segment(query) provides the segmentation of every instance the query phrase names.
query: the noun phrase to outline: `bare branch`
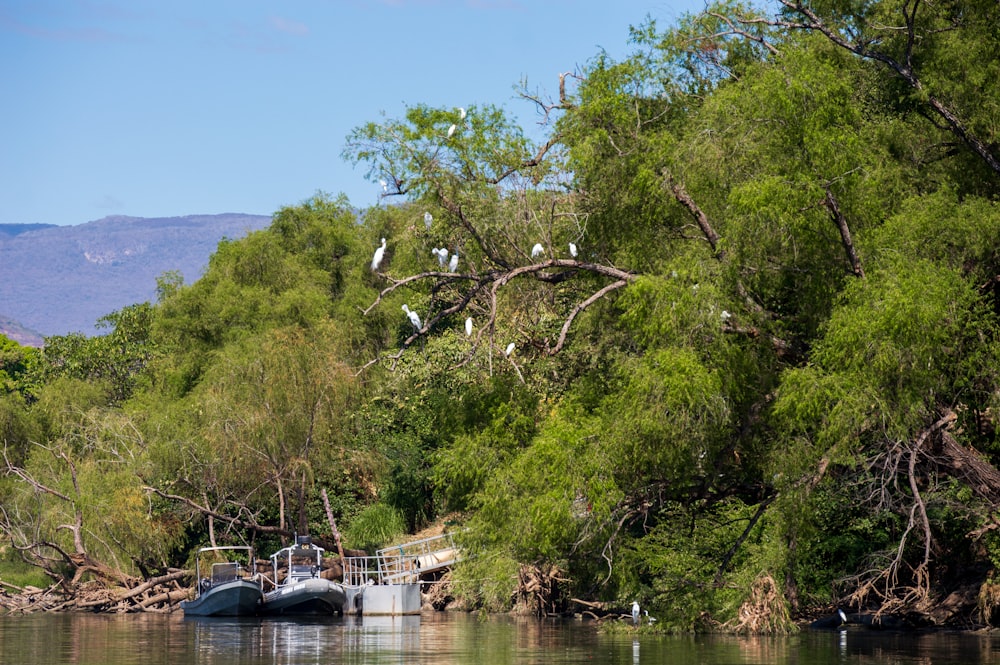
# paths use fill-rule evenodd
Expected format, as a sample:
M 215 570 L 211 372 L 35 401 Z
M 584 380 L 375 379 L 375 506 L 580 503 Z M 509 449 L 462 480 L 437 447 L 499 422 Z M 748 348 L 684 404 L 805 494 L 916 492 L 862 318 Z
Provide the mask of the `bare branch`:
M 619 280 L 608 285 L 599 290 L 583 301 L 577 304 L 563 323 L 558 340 L 555 346 L 547 351 L 547 355 L 554 355 L 560 352 L 564 346 L 569 329 L 577 316 L 579 314 L 592 304 L 612 291 L 624 287 L 630 283 L 626 280 Z
M 738 35 L 750 41 L 756 42 L 767 49 L 771 54 L 776 56 L 780 55 L 780 51 L 762 37 L 748 32 L 737 27 L 733 20 L 726 16 L 715 12 L 708 12 L 708 15 L 716 18 L 725 23 L 730 28 L 729 31 L 712 35 L 710 38 L 722 37 L 728 34 Z
M 854 246 L 847 221 L 840 209 L 836 199 L 828 185 L 825 191 L 825 195 L 824 204 L 828 209 L 840 233 L 842 242 L 854 275 L 860 278 L 865 278 L 864 271 Z
M 205 506 L 200 505 L 186 497 L 168 493 L 153 487 L 145 486 L 144 490 L 155 494 L 163 498 L 181 503 L 193 509 L 203 515 L 212 517 L 223 521 L 235 526 L 248 528 L 259 533 L 269 533 L 289 537 L 295 534 L 282 528 L 262 525 L 253 522 L 249 522 L 220 513 Z
M 720 238 L 711 225 L 706 215 L 687 192 L 683 184 L 676 182 L 669 171 L 664 171 L 663 175 L 668 186 L 675 199 L 687 209 L 696 221 L 704 237 L 709 243 L 712 249 L 720 259 L 724 257 L 724 252 L 719 251 L 718 246 Z

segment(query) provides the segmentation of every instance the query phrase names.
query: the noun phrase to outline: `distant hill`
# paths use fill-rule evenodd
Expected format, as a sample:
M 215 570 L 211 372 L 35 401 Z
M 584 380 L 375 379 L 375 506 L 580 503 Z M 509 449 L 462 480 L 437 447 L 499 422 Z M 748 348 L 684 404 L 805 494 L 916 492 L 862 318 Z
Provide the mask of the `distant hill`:
M 19 337 L 40 345 L 40 337 L 80 332 L 89 335 L 99 333 L 94 324 L 100 317 L 132 304 L 155 300 L 157 277 L 168 271 L 179 271 L 187 284 L 199 279 L 221 238 L 237 239 L 270 225 L 272 217 L 231 213 L 165 218 L 109 217 L 76 226 L 58 226 L 42 224 L 0 224 L 0 331 L 23 344 Z
M 40 334 L 25 328 L 17 322 L 0 315 L 0 334 L 1 334 L 23 346 L 41 347 L 45 341 Z
M 50 224 L 36 224 L 0 224 L 0 236 L 7 236 L 12 237 L 26 232 L 57 226 Z

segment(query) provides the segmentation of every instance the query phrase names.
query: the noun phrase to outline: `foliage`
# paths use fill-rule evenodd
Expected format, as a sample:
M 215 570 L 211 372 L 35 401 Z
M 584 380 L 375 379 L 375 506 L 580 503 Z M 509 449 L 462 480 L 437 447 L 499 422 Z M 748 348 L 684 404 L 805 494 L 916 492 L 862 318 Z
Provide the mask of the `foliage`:
M 405 524 L 402 515 L 393 507 L 384 503 L 375 503 L 368 506 L 353 518 L 345 535 L 347 543 L 354 549 L 361 549 L 373 554 L 377 550 L 387 545 L 404 534 Z
M 352 131 L 343 153 L 385 187 L 379 204 L 363 211 L 322 193 L 276 213 L 271 228 L 219 245 L 204 276 L 191 286 L 166 273 L 158 282 L 158 300 L 107 316 L 108 336 L 52 338 L 41 355 L 6 343 L 0 346 L 0 421 L 8 472 L 1 483 L 6 533 L 48 565 L 55 546 L 62 567 L 89 555 L 89 570 L 149 570 L 185 560 L 185 551 L 214 539 L 272 544 L 294 532 L 321 532 L 328 523 L 317 492 L 330 490 L 332 511 L 352 544 L 371 549 L 458 511 L 468 557 L 454 575 L 468 606 L 507 610 L 527 593 L 517 582 L 525 567 L 560 571 L 559 594 L 614 606 L 639 598 L 670 630 L 784 631 L 791 617 L 837 601 L 888 612 L 922 612 L 958 581 L 952 561 L 973 572 L 996 567 L 1000 401 L 1000 190 L 990 158 L 996 144 L 996 9 L 973 3 L 907 8 L 889 0 L 800 4 L 788 0 L 776 16 L 742 3 L 723 1 L 665 28 L 651 19 L 631 29 L 632 51 L 619 61 L 604 53 L 561 79 L 558 100 L 521 90 L 546 121 L 537 143 L 502 108 L 413 106 Z M 453 272 L 431 253 L 442 248 L 459 261 Z M 385 238 L 385 255 L 375 271 L 370 258 Z M 113 504 L 123 511 L 93 526 Z
M 7 395 L 15 392 L 25 399 L 32 399 L 37 386 L 38 366 L 40 362 L 40 350 L 30 347 L 24 347 L 0 333 L 0 395 Z
M 44 350 L 46 372 L 51 376 L 59 376 L 87 380 L 104 385 L 112 402 L 122 402 L 131 396 L 147 363 L 155 352 L 155 345 L 150 337 L 150 328 L 153 318 L 153 308 L 148 302 L 127 307 L 98 319 L 98 328 L 111 328 L 107 335 L 88 338 L 78 333 L 47 338 Z

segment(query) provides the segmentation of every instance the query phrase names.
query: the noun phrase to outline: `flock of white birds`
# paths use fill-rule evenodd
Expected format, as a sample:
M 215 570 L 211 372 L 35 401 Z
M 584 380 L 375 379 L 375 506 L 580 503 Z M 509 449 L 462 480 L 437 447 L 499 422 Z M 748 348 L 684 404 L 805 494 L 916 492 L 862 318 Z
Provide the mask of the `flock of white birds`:
M 449 250 L 444 247 L 440 248 L 434 247 L 431 252 L 442 269 L 447 265 L 449 273 L 457 273 L 459 258 L 457 250 L 452 254 L 449 261 Z M 380 268 L 384 258 L 387 240 L 381 237 L 380 245 L 376 248 L 371 263 L 371 270 L 376 273 Z M 402 304 L 402 311 L 407 315 L 416 334 L 422 330 L 422 322 L 418 314 L 410 309 L 407 304 Z M 531 249 L 530 254 L 533 259 L 537 258 L 545 254 L 545 247 L 540 243 L 536 243 Z M 469 316 L 465 321 L 465 331 L 467 336 L 471 337 L 473 330 L 473 319 Z M 430 212 L 425 212 L 423 216 L 425 226 L 428 230 L 432 227 L 433 216 Z M 446 132 L 448 140 L 453 137 L 458 128 L 458 124 L 451 124 Z M 510 342 L 504 352 L 505 357 L 510 357 L 516 347 L 516 343 Z M 578 250 L 574 242 L 569 242 L 569 253 L 575 259 L 578 255 Z M 459 121 L 464 121 L 467 115 L 466 109 L 458 107 Z M 380 183 L 384 194 L 388 192 L 388 184 L 383 178 Z

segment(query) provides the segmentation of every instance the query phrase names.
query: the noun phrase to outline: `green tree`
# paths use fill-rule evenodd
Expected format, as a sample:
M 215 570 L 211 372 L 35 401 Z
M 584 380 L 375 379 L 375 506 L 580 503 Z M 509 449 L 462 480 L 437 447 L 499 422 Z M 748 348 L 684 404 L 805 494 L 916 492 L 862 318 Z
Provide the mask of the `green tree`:
M 79 333 L 48 337 L 43 352 L 44 364 L 41 371 L 49 377 L 64 377 L 89 380 L 103 384 L 113 402 L 122 402 L 132 395 L 143 372 L 155 352 L 155 346 L 149 334 L 153 319 L 153 307 L 148 302 L 127 307 L 102 317 L 97 324 L 99 328 L 111 328 L 107 334 L 89 338 Z

